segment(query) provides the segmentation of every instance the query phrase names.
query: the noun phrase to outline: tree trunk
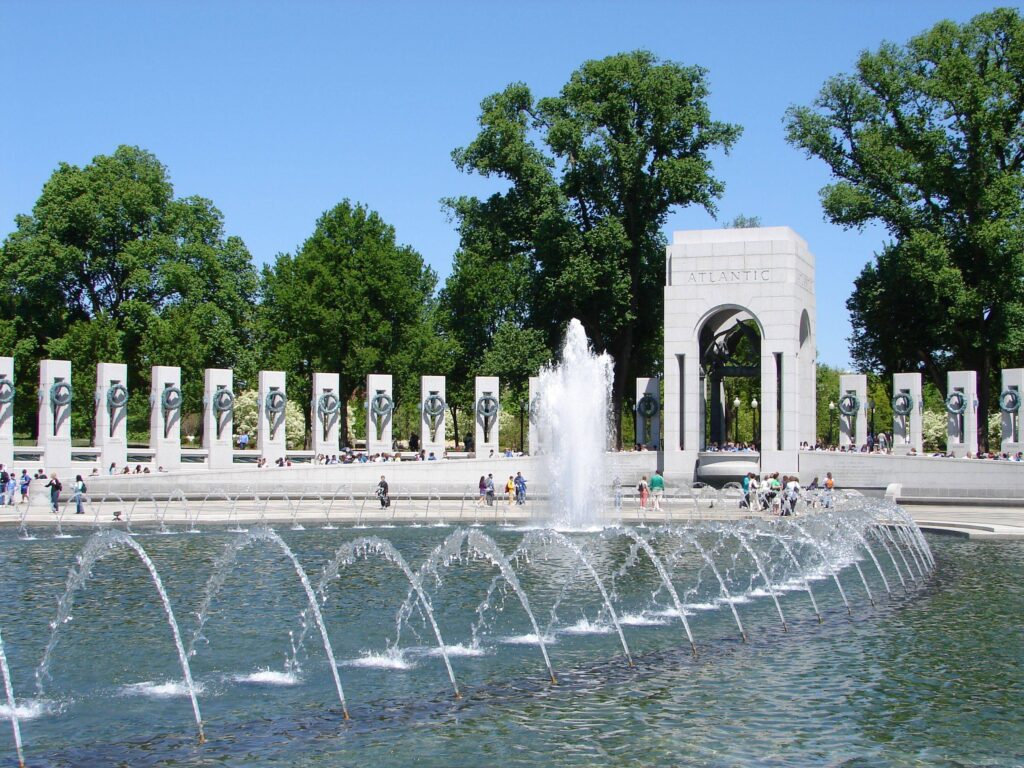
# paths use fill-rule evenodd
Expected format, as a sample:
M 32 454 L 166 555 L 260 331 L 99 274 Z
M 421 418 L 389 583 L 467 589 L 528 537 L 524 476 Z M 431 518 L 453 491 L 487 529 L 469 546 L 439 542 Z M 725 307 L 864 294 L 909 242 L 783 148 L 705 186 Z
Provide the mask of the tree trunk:
M 977 415 L 977 433 L 979 449 L 987 452 L 989 444 L 988 435 L 988 406 L 991 395 L 991 376 L 992 366 L 991 353 L 986 350 L 982 353 L 978 372 L 977 393 L 978 404 Z
M 612 399 L 613 419 L 613 435 L 614 445 L 617 450 L 622 450 L 622 431 L 621 427 L 622 415 L 622 407 L 625 400 L 626 387 L 631 368 L 633 345 L 633 326 L 629 325 L 623 331 L 614 354 L 615 368 L 614 373 Z
M 449 411 L 452 417 L 453 433 L 456 450 L 458 450 L 459 440 L 459 432 L 457 410 L 454 405 L 449 405 Z

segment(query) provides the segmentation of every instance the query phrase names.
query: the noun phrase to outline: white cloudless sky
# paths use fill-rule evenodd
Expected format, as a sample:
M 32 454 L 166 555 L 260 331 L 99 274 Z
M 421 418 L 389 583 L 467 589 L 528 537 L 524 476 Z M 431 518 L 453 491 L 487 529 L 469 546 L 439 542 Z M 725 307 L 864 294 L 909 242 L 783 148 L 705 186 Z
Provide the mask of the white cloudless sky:
M 177 194 L 209 197 L 225 215 L 226 232 L 243 237 L 258 265 L 295 250 L 311 233 L 318 215 L 345 198 L 366 204 L 396 228 L 399 241 L 415 247 L 444 280 L 449 271 L 458 236 L 441 206 L 442 197 L 488 192 L 494 185 L 456 171 L 449 153 L 475 136 L 480 100 L 514 81 L 525 81 L 537 96 L 554 95 L 583 61 L 642 47 L 665 59 L 707 68 L 713 117 L 743 125 L 744 133 L 730 156 L 715 156 L 715 174 L 727 184 L 717 220 L 725 222 L 740 214 L 760 217 L 764 225 L 789 225 L 807 240 L 817 259 L 818 341 L 821 362 L 848 366 L 849 317 L 844 306 L 854 278 L 885 240 L 882 230 L 844 231 L 823 221 L 817 190 L 829 180 L 825 166 L 785 144 L 782 119 L 788 105 L 810 103 L 828 76 L 851 70 L 859 52 L 889 40 L 902 43 L 946 17 L 962 22 L 997 5 L 966 0 L 731 2 L 260 2 L 55 2 L 0 1 L 0 67 L 5 105 L 0 126 L 0 237 L 13 231 L 15 214 L 30 212 L 44 182 L 61 161 L 81 165 L 126 143 L 152 151 L 168 168 Z M 699 208 L 674 210 L 665 231 L 721 226 Z

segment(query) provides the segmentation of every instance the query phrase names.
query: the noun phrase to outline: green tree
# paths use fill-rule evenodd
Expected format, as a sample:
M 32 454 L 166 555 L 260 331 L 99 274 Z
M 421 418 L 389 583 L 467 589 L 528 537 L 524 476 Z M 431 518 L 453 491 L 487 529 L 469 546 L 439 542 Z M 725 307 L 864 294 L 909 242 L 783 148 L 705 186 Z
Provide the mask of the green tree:
M 870 223 L 881 223 L 892 239 L 859 276 L 847 305 L 852 317 L 851 353 L 856 363 L 887 373 L 921 369 L 944 393 L 946 368 L 962 367 L 979 371 L 979 412 L 987 413 L 997 372 L 1005 364 L 1019 365 L 1024 359 L 1024 93 L 1024 21 L 1015 9 L 999 9 L 979 15 L 963 26 L 946 20 L 902 46 L 886 43 L 875 52 L 862 52 L 852 74 L 835 76 L 826 83 L 812 106 L 791 107 L 786 116 L 788 141 L 828 164 L 835 181 L 820 192 L 827 219 L 846 228 L 861 228 Z M 980 419 L 978 436 L 985 445 L 985 419 Z
M 433 330 L 436 276 L 412 247 L 396 244 L 394 229 L 376 213 L 346 200 L 320 216 L 314 231 L 294 256 L 282 253 L 263 273 L 263 298 L 259 323 L 263 360 L 287 372 L 290 392 L 310 392 L 313 371 L 330 371 L 340 373 L 340 396 L 345 402 L 362 389 L 367 372 L 390 372 L 395 378 L 396 404 L 418 402 L 419 376 L 429 364 L 442 365 L 441 340 Z M 342 424 L 342 434 L 348 434 L 348 424 Z
M 725 228 L 756 228 L 761 226 L 761 220 L 759 216 L 747 216 L 743 214 L 739 214 L 732 219 L 732 220 L 725 224 Z
M 522 329 L 528 318 L 530 292 L 529 261 L 523 254 L 506 259 L 489 256 L 492 251 L 486 243 L 482 242 L 459 250 L 454 257 L 452 271 L 438 297 L 437 330 L 444 341 L 446 368 L 437 372 L 448 374 L 447 397 L 455 443 L 460 442 L 460 415 L 472 413 L 474 392 L 474 377 L 481 374 L 481 363 L 491 346 L 498 328 L 507 323 Z
M 711 175 L 710 151 L 730 149 L 741 128 L 711 119 L 705 69 L 661 61 L 645 50 L 584 62 L 555 97 L 536 99 L 524 83 L 516 83 L 482 101 L 479 134 L 467 147 L 455 150 L 452 158 L 461 170 L 504 180 L 509 188 L 484 200 L 466 196 L 446 201 L 458 222 L 463 250 L 472 250 L 489 259 L 522 264 L 530 299 L 529 326 L 543 331 L 552 349 L 571 317 L 580 319 L 597 348 L 607 350 L 615 360 L 614 398 L 617 427 L 628 381 L 638 373 L 653 373 L 661 354 L 664 242 L 661 229 L 671 208 L 696 203 L 712 213 L 724 186 Z
M 62 163 L 46 182 L 31 215 L 16 216 L 16 230 L 5 239 L 0 265 L 0 322 L 5 324 L 3 353 L 17 352 L 16 370 L 21 383 L 36 377 L 37 361 L 23 355 L 28 346 L 73 360 L 76 390 L 83 393 L 93 386 L 95 364 L 101 359 L 129 364 L 129 389 L 138 396 L 148 389 L 150 364 L 174 364 L 189 354 L 192 361 L 186 368 L 186 409 L 199 407 L 199 368 L 234 366 L 250 344 L 250 323 L 258 280 L 243 242 L 224 233 L 222 215 L 209 200 L 199 197 L 175 198 L 167 170 L 152 154 L 137 147 L 121 146 L 111 155 L 98 155 L 84 168 Z M 131 407 L 130 429 L 144 426 L 146 411 Z M 24 427 L 32 428 L 29 409 L 18 409 Z M 79 396 L 76 409 L 92 407 Z M 87 422 L 77 421 L 76 433 L 82 434 Z

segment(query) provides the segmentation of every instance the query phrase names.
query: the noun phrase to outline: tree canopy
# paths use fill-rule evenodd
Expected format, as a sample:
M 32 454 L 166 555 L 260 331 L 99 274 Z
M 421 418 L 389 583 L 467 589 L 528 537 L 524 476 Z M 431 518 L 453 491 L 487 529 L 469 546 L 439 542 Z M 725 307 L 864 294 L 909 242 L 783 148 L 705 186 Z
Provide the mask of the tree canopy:
M 313 371 L 334 371 L 341 375 L 340 393 L 344 402 L 361 387 L 368 372 L 391 373 L 395 378 L 396 402 L 418 403 L 420 374 L 444 365 L 440 339 L 433 331 L 436 276 L 412 247 L 396 244 L 394 229 L 376 213 L 346 200 L 320 216 L 313 232 L 294 256 L 282 253 L 263 273 L 263 297 L 259 322 L 265 359 L 291 375 L 287 386 L 294 391 L 310 391 Z
M 710 152 L 730 149 L 742 129 L 711 119 L 706 72 L 703 68 L 662 61 L 647 51 L 633 51 L 583 63 L 556 96 L 536 99 L 525 83 L 516 83 L 482 100 L 479 133 L 470 144 L 452 153 L 459 169 L 504 181 L 508 188 L 485 199 L 458 197 L 446 201 L 459 226 L 462 252 L 472 259 L 511 266 L 531 299 L 519 323 L 543 332 L 549 349 L 558 345 L 569 318 L 578 317 L 597 348 L 607 350 L 615 360 L 614 400 L 617 420 L 630 377 L 652 372 L 661 356 L 664 261 L 664 240 L 661 229 L 671 207 L 698 204 L 713 213 L 724 185 L 712 176 Z
M 892 239 L 861 272 L 848 303 L 853 325 L 852 358 L 868 369 L 924 371 L 944 393 L 946 369 L 962 367 L 979 372 L 979 413 L 987 414 L 997 371 L 1006 364 L 1024 364 L 1024 90 L 1024 23 L 1016 9 L 996 9 L 961 25 L 945 20 L 902 46 L 888 43 L 859 57 L 854 72 L 829 79 L 812 105 L 791 107 L 786 117 L 788 141 L 829 165 L 834 181 L 820 191 L 826 219 L 850 229 L 878 222 Z M 979 418 L 979 435 L 984 443 L 986 418 Z
M 224 234 L 222 215 L 209 200 L 199 197 L 175 198 L 167 170 L 152 154 L 136 147 L 120 146 L 111 156 L 99 155 L 83 168 L 62 163 L 46 182 L 31 214 L 16 217 L 16 230 L 4 240 L 0 277 L 0 337 L 6 354 L 15 353 L 20 395 L 33 402 L 38 358 L 44 353 L 70 359 L 78 371 L 88 371 L 99 360 L 128 363 L 134 413 L 145 409 L 150 365 L 182 365 L 187 406 L 197 408 L 203 367 L 239 367 L 249 342 L 251 313 L 258 286 L 257 275 L 242 239 Z M 76 377 L 75 409 L 78 424 L 92 425 L 94 372 Z M 19 427 L 32 430 L 31 409 L 18 409 Z

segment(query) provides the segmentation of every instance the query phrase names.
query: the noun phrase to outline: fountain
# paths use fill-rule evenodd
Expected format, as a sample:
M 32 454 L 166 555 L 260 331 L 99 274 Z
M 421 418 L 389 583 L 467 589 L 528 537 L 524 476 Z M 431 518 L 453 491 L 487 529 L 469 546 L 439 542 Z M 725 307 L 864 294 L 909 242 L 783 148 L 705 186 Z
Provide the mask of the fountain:
M 610 400 L 613 377 L 613 362 L 608 354 L 596 355 L 591 348 L 581 323 L 573 318 L 568 327 L 559 363 L 540 370 L 537 397 L 539 453 L 543 454 L 550 505 L 548 519 L 556 528 L 596 528 L 600 523 L 599 513 L 605 506 L 604 489 L 606 485 L 605 456 L 609 446 Z
M 12 570 L 8 557 L 4 577 L 20 591 L 62 593 L 36 675 L 36 699 L 16 701 L 15 692 L 24 686 L 26 632 L 9 639 L 10 613 L 0 614 L 8 655 L 0 654 L 18 759 L 40 753 L 41 763 L 140 763 L 136 733 L 117 723 L 88 719 L 88 737 L 77 738 L 76 718 L 88 718 L 111 695 L 147 696 L 133 704 L 133 723 L 160 733 L 175 697 L 189 697 L 200 741 L 207 730 L 198 705 L 218 713 L 208 721 L 232 734 L 204 745 L 212 760 L 238 761 L 257 731 L 267 727 L 302 752 L 356 755 L 354 746 L 379 737 L 381 724 L 405 717 L 435 719 L 453 705 L 475 718 L 539 692 L 538 706 L 549 707 L 566 695 L 585 706 L 593 686 L 629 689 L 664 675 L 686 677 L 740 637 L 742 648 L 761 649 L 836 625 L 841 635 L 853 610 L 890 611 L 921 594 L 917 587 L 930 582 L 935 560 L 928 545 L 906 514 L 882 500 L 840 497 L 835 507 L 788 518 L 690 522 L 646 529 L 618 526 L 594 532 L 467 527 L 440 534 L 432 527 L 398 527 L 387 536 L 352 537 L 345 529 L 290 529 L 280 534 L 262 525 L 246 533 L 196 526 L 197 511 L 186 517 L 193 537 L 148 536 L 145 550 L 138 541 L 148 532 L 102 529 L 87 540 L 62 587 L 38 569 Z M 144 685 L 131 680 L 132 669 L 145 666 L 146 644 L 130 614 L 113 616 L 119 635 L 111 655 L 142 653 L 122 674 L 112 692 L 75 669 L 114 670 L 88 633 L 60 646 L 60 681 L 72 689 L 70 698 L 45 687 L 60 636 L 90 626 L 87 620 L 73 621 L 72 606 L 99 560 L 119 549 L 129 549 L 145 564 L 177 648 L 180 681 Z M 119 579 L 116 584 L 90 580 L 88 611 L 105 611 L 145 603 L 142 581 Z M 265 665 L 266 632 L 297 626 L 289 633 L 283 673 Z M 8 547 L 42 547 L 55 559 L 75 545 L 63 540 L 22 541 L 13 536 L 3 542 Z M 169 760 L 189 761 L 171 739 L 148 737 L 145 750 L 165 751 Z M 258 575 L 241 554 L 258 543 L 283 556 L 258 560 Z M 188 644 L 182 644 L 173 605 L 195 617 Z M 232 604 L 234 623 L 209 622 L 214 600 Z M 425 656 L 441 656 L 449 705 L 442 705 L 437 666 L 417 663 Z M 341 738 L 333 730 L 350 717 L 342 671 L 356 725 Z M 341 708 L 315 703 L 332 689 Z M 306 631 L 314 631 L 323 641 L 305 650 Z M 112 742 L 111 753 L 97 751 L 96 740 Z M 906 594 L 888 589 L 889 580 L 903 582 Z M 256 665 L 256 672 L 238 674 L 238 663 Z M 195 682 L 192 676 L 197 653 L 204 663 Z M 226 498 L 235 528 L 237 499 Z M 887 556 L 877 557 L 870 546 L 881 541 Z M 152 519 L 153 533 L 165 527 L 159 513 Z M 545 629 L 536 619 L 543 609 L 551 616 Z M 544 675 L 538 675 L 534 649 L 542 657 Z M 311 584 L 306 572 L 315 566 L 321 575 Z M 263 518 L 266 498 L 258 498 L 255 508 Z M 579 616 L 575 623 L 559 621 L 559 614 Z M 258 730 L 238 715 L 250 711 Z M 569 519 L 585 525 L 585 519 L 571 511 Z M 259 583 L 267 601 L 251 589 Z M 859 585 L 850 595 L 844 582 Z

